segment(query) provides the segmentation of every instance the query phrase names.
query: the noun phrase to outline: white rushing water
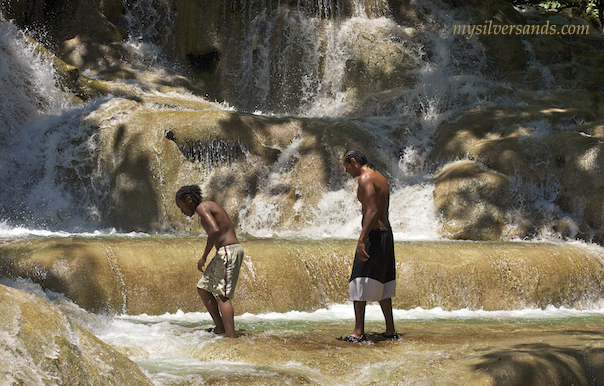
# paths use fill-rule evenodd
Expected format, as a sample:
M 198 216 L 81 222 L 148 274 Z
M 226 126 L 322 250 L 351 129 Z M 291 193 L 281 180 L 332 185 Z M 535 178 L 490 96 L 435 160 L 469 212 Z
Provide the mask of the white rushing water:
M 301 372 L 322 383 L 320 372 L 308 374 L 312 369 L 300 363 L 289 362 L 284 364 L 256 364 L 224 359 L 206 359 L 204 353 L 211 353 L 216 345 L 227 344 L 224 337 L 215 335 L 206 331 L 213 323 L 207 312 L 179 312 L 160 315 L 127 315 L 113 316 L 93 315 L 80 308 L 62 295 L 49 291 L 43 291 L 38 285 L 26 280 L 15 281 L 2 279 L 0 284 L 27 291 L 57 306 L 73 320 L 142 366 L 156 385 L 189 384 L 203 384 L 204 380 L 217 376 L 223 379 L 241 376 L 261 377 L 265 376 L 279 378 L 284 374 Z M 589 310 L 584 310 L 550 307 L 543 309 L 526 309 L 506 311 L 462 310 L 446 311 L 440 308 L 426 309 L 394 310 L 394 321 L 398 326 L 431 325 L 449 326 L 457 324 L 487 325 L 491 324 L 536 325 L 563 325 L 567 323 L 602 323 L 604 319 L 604 304 L 600 303 Z M 292 311 L 283 313 L 244 314 L 234 317 L 237 328 L 242 334 L 255 337 L 260 342 L 300 335 L 312 340 L 313 334 L 335 334 L 351 330 L 354 323 L 354 314 L 352 304 L 336 304 L 313 312 Z M 366 321 L 368 331 L 383 329 L 383 316 L 378 305 L 371 304 L 367 306 Z M 447 353 L 442 349 L 435 348 L 423 353 L 415 353 L 411 347 L 406 354 L 410 356 L 421 355 L 429 360 Z M 366 384 L 356 379 L 348 379 L 347 384 Z
M 352 18 L 341 17 L 338 2 L 299 3 L 297 8 L 265 8 L 263 12 L 251 13 L 261 2 L 245 2 L 241 33 L 233 31 L 232 41 L 239 40 L 240 51 L 225 52 L 224 63 L 230 63 L 222 75 L 225 89 L 223 105 L 246 112 L 346 120 L 372 136 L 383 154 L 392 187 L 390 215 L 396 240 L 439 240 L 440 221 L 433 202 L 433 166 L 427 161 L 438 125 L 454 114 L 490 102 L 514 105 L 517 101 L 493 92 L 500 84 L 486 75 L 487 67 L 480 43 L 451 33 L 453 25 L 465 22 L 461 16 L 436 1 L 413 2 L 423 22 L 400 25 L 392 20 L 387 1 L 379 1 L 369 10 L 363 1 L 356 1 Z M 101 149 L 96 129 L 86 123 L 88 116 L 106 114 L 115 99 L 111 96 L 74 107 L 57 86 L 54 69 L 48 60 L 41 56 L 11 22 L 0 25 L 0 88 L 8 95 L 0 101 L 0 184 L 0 221 L 7 227 L 51 232 L 92 233 L 113 228 L 106 217 L 111 208 L 107 176 L 100 174 L 98 156 Z M 360 207 L 356 201 L 354 181 L 340 182 L 312 206 L 300 199 L 292 208 L 271 190 L 281 184 L 296 186 L 295 177 L 288 166 L 300 159 L 300 142 L 298 137 L 281 150 L 280 158 L 271 168 L 268 180 L 260 182 L 259 190 L 238 214 L 240 232 L 260 237 L 282 236 L 356 238 L 360 229 Z M 130 38 L 126 45 L 137 68 L 164 74 L 170 65 L 156 43 L 167 38 L 176 17 L 165 0 L 140 0 L 127 3 L 126 16 Z M 376 94 L 369 84 L 357 85 L 348 81 L 347 64 L 356 60 L 371 60 L 362 57 L 365 41 L 373 42 L 373 47 L 390 50 L 380 53 L 391 66 L 402 65 L 395 60 L 407 60 L 409 81 Z M 573 230 L 573 214 L 564 214 L 556 204 L 557 184 L 543 175 L 543 181 L 529 184 L 517 179 L 513 179 L 512 194 L 515 208 L 534 208 L 544 218 L 536 237 L 558 238 L 553 219 L 564 219 Z M 283 211 L 291 210 L 308 219 L 304 227 L 290 227 L 280 221 Z M 542 137 L 553 129 L 547 122 L 527 122 L 524 129 L 534 138 Z M 522 217 L 512 208 L 507 215 L 510 229 L 522 222 Z M 115 124 L 128 117 L 128 112 L 118 111 L 115 116 L 103 117 Z M 211 156 L 196 161 L 210 166 L 223 162 Z M 140 93 L 146 96 L 148 86 L 133 82 L 132 87 L 141 86 Z M 202 100 L 192 95 L 180 95 L 182 99 Z M 373 97 L 363 99 L 365 92 Z
M 82 147 L 89 147 L 94 140 L 88 133 L 78 134 L 83 128 L 70 122 L 70 116 L 62 113 L 71 107 L 56 85 L 54 68 L 12 23 L 4 22 L 0 27 L 0 79 L 0 87 L 4 95 L 0 104 L 0 128 L 2 135 L 0 146 L 0 182 L 3 188 L 0 209 L 0 219 L 42 228 L 48 223 L 57 222 L 67 229 L 74 227 L 70 222 L 74 202 L 67 196 L 68 192 L 62 186 L 61 173 L 68 168 L 77 173 L 87 157 L 81 158 Z M 67 165 L 74 160 L 78 165 Z M 29 217 L 31 222 L 23 221 Z M 82 177 L 91 179 L 90 175 Z
M 486 63 L 476 40 L 468 41 L 449 33 L 457 18 L 435 2 L 413 2 L 425 16 L 425 25 L 401 27 L 390 18 L 387 1 L 378 1 L 374 11 L 368 15 L 359 0 L 352 18 L 331 17 L 338 11 L 334 2 L 321 1 L 318 8 L 281 11 L 269 10 L 247 20 L 237 64 L 222 75 L 226 84 L 238 85 L 226 90 L 231 99 L 224 102 L 237 110 L 269 115 L 288 114 L 314 118 L 347 119 L 373 135 L 392 165 L 389 171 L 392 184 L 390 218 L 396 240 L 439 240 L 440 221 L 433 204 L 433 167 L 426 162 L 439 124 L 457 111 L 477 106 L 493 97 L 489 92 L 497 85 L 484 74 Z M 109 96 L 74 107 L 57 86 L 53 67 L 32 46 L 13 24 L 7 21 L 0 25 L 0 111 L 0 239 L 31 237 L 109 236 L 144 237 L 148 234 L 118 232 L 106 220 L 108 182 L 98 169 L 99 141 L 92 126 L 82 125 L 86 117 L 108 107 L 115 98 Z M 0 284 L 26 290 L 56 305 L 105 342 L 119 349 L 145 368 L 157 385 L 201 382 L 197 374 L 264 375 L 278 374 L 284 368 L 305 374 L 313 371 L 294 362 L 281 366 L 198 359 L 205 346 L 223 338 L 204 331 L 213 324 L 207 312 L 197 312 L 156 315 L 90 315 L 59 294 L 43 291 L 32 282 L 1 280 Z M 300 142 L 296 139 L 283 150 L 257 194 L 239 214 L 240 232 L 260 237 L 356 238 L 360 230 L 360 205 L 356 199 L 356 181 L 351 179 L 325 194 L 316 206 L 308 207 L 299 201 L 293 210 L 313 214 L 304 228 L 290 229 L 280 223 L 282 204 L 269 193 L 272 188 L 292 179 L 286 166 L 300 158 Z M 355 53 L 355 44 L 369 36 L 389 38 L 393 52 L 408 52 L 415 67 L 410 73 L 415 80 L 410 88 L 398 89 L 370 100 L 361 100 L 346 85 L 346 64 Z M 599 300 L 584 310 L 551 307 L 508 311 L 420 309 L 394 310 L 395 323 L 440 323 L 560 323 L 604 320 L 604 305 Z M 169 66 L 152 40 L 158 30 L 168 30 L 176 15 L 165 12 L 168 2 L 160 0 L 129 1 L 130 45 L 146 68 Z M 251 331 L 281 331 L 340 325 L 347 331 L 354 321 L 352 304 L 336 304 L 316 311 L 238 315 L 235 320 L 238 327 Z M 529 184 L 514 180 L 515 200 L 534 204 L 547 218 L 562 215 L 555 203 L 556 184 Z M 378 305 L 368 305 L 366 320 L 369 325 L 382 323 L 383 318 Z M 545 122 L 529 122 L 526 129 L 539 134 L 553 129 Z M 283 38 L 280 51 L 268 43 L 279 27 Z M 543 238 L 559 238 L 549 225 L 538 231 Z M 296 97 L 273 98 L 276 89 L 292 91 Z M 118 121 L 125 117 L 118 115 L 106 118 Z M 508 213 L 513 227 L 515 212 Z M 187 94 L 182 98 L 201 99 Z M 540 65 L 533 57 L 532 66 Z
M 5 236 L 11 234 L 6 228 L 15 227 L 11 235 L 42 232 L 94 233 L 111 227 L 105 217 L 109 209 L 107 177 L 100 174 L 98 157 L 101 150 L 96 128 L 85 123 L 88 117 L 107 111 L 113 97 L 92 101 L 80 106 L 72 106 L 56 84 L 54 70 L 47 59 L 41 57 L 11 22 L 5 22 L 2 26 L 0 59 L 7 63 L 0 68 L 0 88 L 10 90 L 13 95 L 0 101 L 3 120 L 3 151 L 0 155 L 0 180 L 4 187 L 0 204 L 0 218 Z M 302 98 L 307 101 L 302 116 L 340 116 L 346 111 L 339 91 L 344 74 L 341 70 L 349 53 L 345 52 L 359 36 L 347 37 L 351 33 L 370 28 L 373 33 L 403 33 L 395 23 L 385 17 L 371 18 L 359 11 L 357 16 L 340 24 L 292 10 L 288 24 L 296 36 L 303 36 L 310 46 L 303 50 L 313 57 L 328 35 L 328 69 L 336 72 L 321 75 L 313 69 L 319 64 L 311 58 L 304 61 L 304 79 L 310 82 Z M 268 181 L 261 183 L 264 191 L 254 197 L 241 213 L 240 231 L 256 236 L 353 237 L 359 232 L 360 210 L 355 198 L 354 183 L 350 182 L 343 189 L 328 192 L 317 206 L 309 207 L 299 201 L 295 210 L 312 212 L 313 216 L 305 228 L 288 229 L 279 224 L 280 208 L 270 193 L 273 184 L 293 178 L 279 166 L 299 158 L 299 144 L 295 140 L 282 153 Z M 409 145 L 398 163 L 393 163 L 392 215 L 396 239 L 437 239 L 439 223 L 431 198 L 433 185 L 425 171 L 424 159 L 428 150 L 429 138 L 438 119 L 430 106 L 418 124 L 426 130 L 408 136 Z M 148 68 L 156 65 L 160 72 L 165 64 L 148 31 L 169 28 L 173 14 L 165 21 L 158 10 L 166 5 L 161 1 L 130 4 L 127 12 L 131 33 L 129 45 Z M 366 130 L 375 132 L 375 136 L 396 159 L 396 151 L 388 138 L 393 130 L 400 130 L 394 121 L 413 112 L 406 105 L 411 101 L 432 106 L 436 96 L 425 94 L 426 85 L 417 90 L 412 90 L 396 104 L 402 111 L 378 116 L 358 122 Z M 243 95 L 253 95 L 258 101 L 263 98 L 246 91 L 246 75 L 265 88 L 270 89 L 271 76 L 263 77 L 254 73 L 263 67 L 255 65 L 251 69 L 240 68 L 243 78 L 240 90 Z M 273 67 L 275 58 L 269 55 L 268 48 L 261 44 L 257 49 L 262 49 L 269 63 L 267 68 Z M 124 111 L 105 118 L 113 123 L 125 118 Z M 422 76 L 435 77 L 434 69 L 421 69 Z M 157 8 L 158 12 L 140 13 L 147 6 Z M 265 22 L 271 24 L 276 22 L 267 16 Z M 443 72 L 438 79 L 447 78 Z M 285 51 L 280 57 L 289 57 Z M 195 99 L 193 95 L 181 97 Z
M 368 12 L 363 1 L 357 1 L 351 18 L 320 18 L 325 14 L 333 14 L 337 8 L 334 3 L 310 10 L 303 6 L 285 11 L 270 9 L 251 17 L 244 18 L 241 51 L 226 52 L 225 61 L 239 64 L 228 68 L 223 75 L 225 94 L 231 96 L 229 103 L 244 111 L 290 114 L 312 117 L 347 119 L 372 136 L 390 167 L 388 171 L 392 186 L 390 215 L 396 240 L 422 240 L 439 238 L 440 223 L 432 198 L 434 185 L 427 159 L 434 142 L 433 136 L 439 124 L 457 111 L 483 103 L 494 83 L 482 73 L 486 66 L 481 46 L 450 34 L 451 27 L 458 22 L 450 11 L 442 11 L 441 4 L 429 2 L 413 3 L 427 20 L 421 25 L 400 26 L 387 16 L 390 12 L 387 2 L 376 2 L 376 9 Z M 272 186 L 283 182 L 295 186 L 286 169 L 279 166 L 299 159 L 298 144 L 295 139 L 281 154 L 261 192 L 248 202 L 239 214 L 240 226 L 243 232 L 262 237 L 285 236 L 354 238 L 360 230 L 360 207 L 356 201 L 356 186 L 351 180 L 341 189 L 328 192 L 317 205 L 309 207 L 299 200 L 292 208 L 270 193 Z M 363 86 L 347 84 L 347 67 L 352 60 L 363 60 L 363 44 L 373 40 L 375 49 L 389 49 L 382 59 L 409 60 L 409 76 L 414 80 L 381 96 L 362 100 Z M 293 210 L 301 216 L 312 213 L 306 227 L 292 229 L 281 223 L 282 213 Z M 281 100 L 274 94 L 285 95 Z

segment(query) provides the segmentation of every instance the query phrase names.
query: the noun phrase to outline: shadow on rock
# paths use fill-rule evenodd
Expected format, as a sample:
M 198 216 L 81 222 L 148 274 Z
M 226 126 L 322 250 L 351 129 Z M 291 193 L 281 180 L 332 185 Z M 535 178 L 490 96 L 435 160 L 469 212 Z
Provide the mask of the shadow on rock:
M 519 345 L 510 350 L 491 353 L 483 356 L 481 363 L 475 366 L 474 370 L 483 372 L 486 383 L 499 386 L 512 385 L 516 386 L 527 385 L 535 386 L 542 385 L 604 385 L 604 348 L 592 348 L 578 349 L 554 346 L 544 343 L 533 344 Z

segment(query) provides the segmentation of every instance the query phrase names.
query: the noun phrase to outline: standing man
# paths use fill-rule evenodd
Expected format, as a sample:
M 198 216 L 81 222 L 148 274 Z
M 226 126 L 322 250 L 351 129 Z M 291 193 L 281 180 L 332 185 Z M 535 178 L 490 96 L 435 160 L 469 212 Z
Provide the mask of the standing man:
M 355 318 L 355 327 L 353 333 L 343 339 L 348 342 L 359 343 L 366 340 L 364 329 L 365 308 L 367 301 L 379 301 L 385 320 L 386 330 L 382 335 L 388 339 L 398 339 L 398 335 L 395 330 L 392 311 L 392 298 L 396 293 L 396 278 L 393 236 L 388 217 L 389 203 L 389 185 L 385 177 L 369 164 L 364 154 L 357 150 L 350 150 L 343 156 L 343 163 L 348 174 L 358 179 L 357 199 L 362 203 L 362 229 L 358 241 L 351 276 L 349 283 L 350 297 L 354 304 Z
M 230 338 L 236 338 L 234 323 L 234 312 L 231 300 L 235 290 L 244 253 L 243 249 L 236 236 L 233 224 L 228 215 L 222 207 L 213 201 L 202 201 L 201 189 L 195 185 L 182 187 L 176 194 L 176 204 L 184 215 L 191 217 L 196 213 L 200 216 L 201 224 L 208 235 L 206 246 L 203 255 L 196 265 L 203 274 L 197 285 L 197 290 L 203 302 L 210 314 L 215 324 L 215 328 L 208 330 L 217 334 L 225 333 Z M 214 246 L 216 250 L 216 254 L 204 271 L 205 260 Z

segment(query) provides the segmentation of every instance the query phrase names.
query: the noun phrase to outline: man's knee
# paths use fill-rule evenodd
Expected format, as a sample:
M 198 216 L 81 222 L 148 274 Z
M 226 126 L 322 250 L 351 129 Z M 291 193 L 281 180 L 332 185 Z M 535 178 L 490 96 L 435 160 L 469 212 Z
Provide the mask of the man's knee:
M 214 299 L 214 295 L 208 291 L 202 288 L 198 287 L 197 286 L 197 291 L 200 297 L 204 302 L 208 301 L 212 301 Z

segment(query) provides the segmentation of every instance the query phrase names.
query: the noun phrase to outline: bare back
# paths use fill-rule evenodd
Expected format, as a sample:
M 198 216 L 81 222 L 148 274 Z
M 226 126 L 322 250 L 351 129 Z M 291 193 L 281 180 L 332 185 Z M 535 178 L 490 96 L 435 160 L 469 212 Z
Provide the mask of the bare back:
M 216 236 L 216 239 L 214 245 L 217 249 L 225 245 L 237 244 L 239 242 L 236 235 L 233 224 L 225 210 L 219 205 L 211 201 L 204 201 L 197 206 L 196 211 L 199 214 L 203 228 L 207 232 L 209 237 Z
M 389 218 L 389 185 L 385 177 L 380 173 L 370 168 L 366 167 L 358 178 L 359 186 L 357 192 L 357 197 L 362 205 L 363 223 L 368 211 L 372 209 L 376 209 L 377 213 L 369 229 L 390 227 Z

